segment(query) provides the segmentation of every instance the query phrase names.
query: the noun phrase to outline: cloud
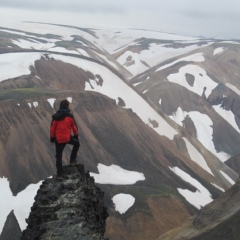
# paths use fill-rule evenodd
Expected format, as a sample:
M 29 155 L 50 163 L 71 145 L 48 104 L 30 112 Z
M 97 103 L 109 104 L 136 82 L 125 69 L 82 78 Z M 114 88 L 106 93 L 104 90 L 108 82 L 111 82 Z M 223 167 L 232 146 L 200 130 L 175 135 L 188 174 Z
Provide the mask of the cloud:
M 183 0 L 179 1 L 173 0 L 123 0 L 119 1 L 107 0 L 43 0 L 39 1 L 27 0 L 0 0 L 0 18 L 4 20 L 4 16 L 8 15 L 12 18 L 17 18 L 26 21 L 35 21 L 65 24 L 76 26 L 97 25 L 116 27 L 141 28 L 152 30 L 179 33 L 179 34 L 208 36 L 209 37 L 219 35 L 230 37 L 240 37 L 237 24 L 240 20 L 240 1 L 232 0 Z
M 101 1 L 97 0 L 89 0 L 85 1 L 79 0 L 80 1 L 74 0 L 67 0 L 69 1 L 63 0 L 43 0 L 39 1 L 25 0 L 14 0 L 8 1 L 10 0 L 1 0 L 0 5 L 0 7 L 29 10 L 27 9 L 38 10 L 48 10 L 61 11 L 86 12 L 99 12 L 106 13 L 106 12 L 110 13 L 114 12 L 116 13 L 120 12 L 124 12 L 124 5 L 123 5 L 119 2 L 105 0 Z

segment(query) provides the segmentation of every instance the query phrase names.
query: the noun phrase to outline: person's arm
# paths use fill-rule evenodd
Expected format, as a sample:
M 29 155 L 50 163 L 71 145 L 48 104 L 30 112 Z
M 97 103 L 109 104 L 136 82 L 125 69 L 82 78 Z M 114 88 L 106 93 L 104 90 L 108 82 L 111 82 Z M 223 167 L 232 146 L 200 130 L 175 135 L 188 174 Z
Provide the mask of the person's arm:
M 52 120 L 50 128 L 50 142 L 53 143 L 55 142 L 55 138 L 56 126 L 56 124 L 57 126 L 56 121 Z
M 73 131 L 74 137 L 78 138 L 78 128 L 74 118 L 72 118 L 71 125 Z

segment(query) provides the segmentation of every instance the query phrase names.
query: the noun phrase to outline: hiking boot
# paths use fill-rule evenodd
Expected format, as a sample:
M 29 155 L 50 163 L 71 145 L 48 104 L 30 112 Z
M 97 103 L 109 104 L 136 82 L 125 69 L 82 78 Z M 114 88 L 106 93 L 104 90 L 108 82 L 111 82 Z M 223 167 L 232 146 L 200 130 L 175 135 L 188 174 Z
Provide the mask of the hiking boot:
M 63 180 L 64 179 L 63 174 L 64 173 L 59 173 L 61 174 L 57 174 L 57 179 L 59 180 Z
M 75 159 L 74 161 L 70 161 L 70 165 L 77 165 L 78 163 Z

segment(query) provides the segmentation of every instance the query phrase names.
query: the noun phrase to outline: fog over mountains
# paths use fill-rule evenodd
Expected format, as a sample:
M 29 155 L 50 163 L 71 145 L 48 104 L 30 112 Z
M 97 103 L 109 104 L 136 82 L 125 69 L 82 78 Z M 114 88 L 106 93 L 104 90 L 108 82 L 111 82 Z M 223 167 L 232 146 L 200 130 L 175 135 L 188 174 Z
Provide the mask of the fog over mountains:
M 49 128 L 52 114 L 57 110 L 61 100 L 67 98 L 71 103 L 71 108 L 78 124 L 81 147 L 79 154 L 79 160 L 104 192 L 109 214 L 105 235 L 110 239 L 156 239 L 162 234 L 179 226 L 203 207 L 221 195 L 234 184 L 240 174 L 236 163 L 240 142 L 240 68 L 240 41 L 234 40 L 195 38 L 165 33 L 132 29 L 97 29 L 49 24 L 24 22 L 26 23 L 0 23 L 0 110 L 1 114 L 0 137 L 1 166 L 0 171 L 0 207 L 1 211 L 0 232 L 6 234 L 7 229 L 25 229 L 28 215 L 41 182 L 55 174 L 55 164 L 54 149 L 49 142 Z M 68 154 L 71 148 L 65 148 L 64 165 L 69 164 Z M 16 218 L 19 225 L 6 222 L 11 216 Z M 231 164 L 226 160 L 231 159 Z

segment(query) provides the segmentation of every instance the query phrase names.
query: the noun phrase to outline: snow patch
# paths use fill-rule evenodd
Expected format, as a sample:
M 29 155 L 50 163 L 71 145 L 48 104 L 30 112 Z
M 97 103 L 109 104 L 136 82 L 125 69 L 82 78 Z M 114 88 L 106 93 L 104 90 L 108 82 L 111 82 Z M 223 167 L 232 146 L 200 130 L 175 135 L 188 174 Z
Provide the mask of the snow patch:
M 235 183 L 235 181 L 230 178 L 226 173 L 220 170 L 220 172 L 227 180 L 231 185 L 234 185 Z
M 173 40 L 179 40 L 190 41 L 194 40 L 197 41 L 197 39 L 195 38 L 177 35 L 153 31 L 137 30 L 138 29 L 131 30 L 133 29 L 121 29 L 111 28 L 113 29 L 107 28 L 109 29 L 99 29 L 95 31 L 95 33 L 98 37 L 97 39 L 90 35 L 85 33 L 82 34 L 86 35 L 84 37 L 91 41 L 97 41 L 98 45 L 101 46 L 109 52 L 110 54 L 116 52 L 120 47 L 125 46 L 130 42 L 132 42 L 136 39 L 137 39 L 141 38 L 147 34 L 148 38 L 152 39 Z M 155 50 L 151 49 L 151 52 Z
M 25 189 L 21 192 L 16 195 L 18 196 L 13 196 L 9 184 L 10 184 L 7 178 L 2 177 L 4 178 L 0 178 L 0 200 L 1 198 L 0 207 L 1 216 L 0 219 L 0 233 L 1 233 L 5 223 L 7 217 L 12 210 L 14 210 L 14 213 L 17 219 L 20 226 L 21 230 L 24 230 L 26 228 L 27 224 L 25 221 L 26 218 L 28 218 L 32 205 L 34 201 L 34 197 L 36 196 L 37 191 L 41 185 L 42 181 L 36 184 L 31 184 Z
M 235 86 L 229 83 L 224 84 L 230 89 L 239 95 L 240 95 L 240 90 Z
M 67 99 L 71 104 L 72 102 L 72 97 L 67 97 Z
M 136 82 L 138 83 L 134 83 L 133 86 L 135 86 L 135 87 L 143 82 Z
M 103 184 L 122 185 L 130 185 L 134 184 L 138 181 L 142 181 L 145 180 L 145 177 L 143 173 L 141 173 L 133 171 L 129 171 L 122 168 L 116 165 L 107 166 L 102 164 L 98 164 L 98 168 L 99 174 L 94 173 L 90 173 L 90 175 L 94 177 L 96 183 Z
M 98 53 L 99 56 L 104 60 L 111 66 L 116 69 L 118 69 L 118 67 L 114 62 L 110 60 L 105 56 L 101 54 Z
M 33 102 L 33 105 L 35 108 L 38 107 L 38 102 Z
M 76 40 L 76 42 L 78 42 L 82 45 L 88 47 L 88 45 L 87 45 L 83 42 L 79 40 Z
M 163 66 L 162 66 L 156 70 L 157 71 L 155 72 L 160 71 L 174 65 L 175 64 L 179 62 L 186 61 L 191 62 L 189 61 L 194 62 L 201 62 L 205 61 L 204 54 L 202 53 L 198 53 L 182 58 L 170 63 L 171 64 L 167 64 Z
M 121 214 L 125 213 L 130 207 L 132 207 L 135 201 L 135 199 L 132 195 L 128 194 L 125 194 L 121 193 L 116 195 L 112 198 L 112 200 L 115 206 L 115 210 L 119 212 Z
M 197 134 L 197 138 L 202 145 L 211 152 L 223 162 L 230 158 L 230 155 L 224 152 L 217 152 L 217 151 L 214 144 L 212 134 L 213 136 L 213 123 L 209 116 L 196 111 L 186 112 L 184 111 L 179 107 L 175 113 L 172 114 L 174 115 L 168 116 L 172 119 L 178 124 L 183 127 L 183 125 L 182 121 L 188 116 L 190 117 L 194 124 L 196 129 Z
M 77 48 L 77 52 L 81 55 L 88 57 L 90 57 L 90 55 L 83 49 L 81 49 Z
M 54 98 L 51 98 L 47 99 L 47 100 L 51 106 L 53 109 L 54 107 L 54 103 L 56 99 Z
M 198 45 L 193 45 L 181 48 L 171 48 L 165 47 L 165 44 L 160 44 L 152 43 L 150 44 L 149 45 L 149 49 L 140 51 L 139 53 L 136 53 L 129 51 L 124 52 L 117 60 L 120 64 L 125 66 L 134 76 L 141 73 L 145 71 L 150 68 L 148 66 L 152 67 L 164 61 L 173 57 L 176 57 L 183 54 L 191 51 L 200 47 L 196 46 Z M 200 60 L 200 61 L 204 59 L 203 56 L 200 57 L 201 54 L 198 53 L 199 57 L 197 55 L 192 58 L 196 60 L 196 61 Z M 132 43 L 127 46 L 135 46 L 136 44 L 137 43 L 133 42 Z M 132 61 L 126 61 L 130 55 Z M 143 64 L 144 62 L 148 64 L 147 65 Z M 131 62 L 133 64 L 127 64 Z
M 28 41 L 23 39 L 19 39 L 17 40 L 12 40 L 12 43 L 20 47 L 20 48 L 27 49 L 45 50 L 49 50 L 48 49 L 55 46 L 55 44 L 53 43 L 48 43 L 50 42 L 44 43 L 33 41 Z M 51 49 L 52 50 L 54 51 L 55 50 Z
M 214 183 L 211 183 L 213 186 L 217 188 L 223 192 L 225 192 L 225 190 Z
M 0 70 L 1 74 L 0 77 L 0 81 L 5 80 L 12 78 L 18 77 L 23 75 L 27 75 L 31 73 L 30 68 L 30 66 L 34 66 L 35 61 L 40 59 L 42 54 L 40 53 L 8 53 L 6 54 L 0 54 Z
M 171 74 L 167 77 L 170 82 L 173 82 L 180 85 L 197 94 L 201 97 L 204 91 L 207 98 L 208 98 L 211 93 L 213 89 L 217 87 L 218 83 L 215 82 L 207 75 L 205 70 L 200 67 L 196 65 L 191 65 L 191 64 L 183 67 L 179 69 L 179 73 Z M 190 74 L 194 76 L 195 80 L 193 86 L 189 85 L 186 79 L 186 74 Z
M 212 106 L 216 112 L 230 124 L 239 134 L 240 132 L 240 131 L 235 119 L 235 116 L 231 110 L 227 110 L 222 108 L 220 103 L 220 105 L 216 105 Z
M 222 47 L 218 47 L 220 48 L 216 48 L 213 53 L 213 56 L 220 53 L 224 51 L 224 48 Z
M 214 176 L 214 175 L 211 170 L 208 166 L 204 158 L 203 157 L 195 147 L 184 137 L 183 136 L 183 140 L 184 140 L 187 147 L 187 149 L 191 159 L 196 163 L 202 168 Z
M 182 107 L 178 107 L 176 112 L 169 116 L 172 120 L 176 122 L 178 125 L 183 126 L 182 120 L 183 121 L 187 115 L 187 112 L 184 111 L 180 108 Z
M 194 192 L 191 191 L 187 189 L 183 189 L 179 188 L 177 189 L 178 191 L 188 202 L 194 206 L 199 209 L 209 203 L 213 201 L 212 197 L 210 193 L 200 182 L 193 178 L 188 174 L 177 167 L 172 167 L 174 168 L 169 167 L 173 172 L 183 180 L 188 183 L 197 188 L 198 189 Z

